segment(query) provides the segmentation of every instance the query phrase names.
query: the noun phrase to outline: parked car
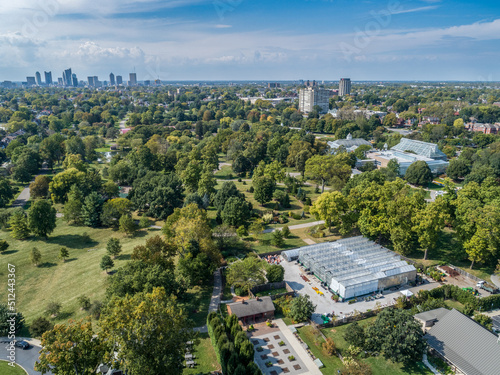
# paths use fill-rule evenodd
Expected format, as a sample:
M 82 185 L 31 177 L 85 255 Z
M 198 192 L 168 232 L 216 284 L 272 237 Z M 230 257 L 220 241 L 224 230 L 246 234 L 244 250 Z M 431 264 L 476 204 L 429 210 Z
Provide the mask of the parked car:
M 20 341 L 16 341 L 15 346 L 23 349 L 24 350 L 29 349 L 30 345 L 27 341 L 22 340 Z

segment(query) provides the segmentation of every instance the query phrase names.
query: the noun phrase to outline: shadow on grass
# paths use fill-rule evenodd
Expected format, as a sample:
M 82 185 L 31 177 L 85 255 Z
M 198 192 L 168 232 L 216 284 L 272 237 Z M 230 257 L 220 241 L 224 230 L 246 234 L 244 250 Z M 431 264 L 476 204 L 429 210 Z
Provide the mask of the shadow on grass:
M 79 258 L 69 258 L 65 260 L 65 263 L 72 262 L 78 259 Z
M 62 320 L 66 320 L 70 318 L 74 313 L 75 312 L 66 311 L 62 311 L 64 312 L 60 312 L 57 316 L 57 319 Z
M 121 254 L 116 257 L 117 260 L 130 260 L 131 258 L 131 254 Z
M 37 267 L 42 268 L 50 268 L 55 266 L 58 264 L 51 262 L 45 262 L 41 264 Z
M 86 237 L 79 235 L 69 234 L 64 235 L 60 235 L 56 237 L 51 238 L 46 242 L 50 243 L 54 243 L 66 247 L 74 249 L 83 249 L 97 246 L 99 243 L 93 240 L 87 241 Z
M 6 255 L 13 254 L 18 252 L 18 250 L 8 250 L 10 251 L 5 251 L 1 254 Z

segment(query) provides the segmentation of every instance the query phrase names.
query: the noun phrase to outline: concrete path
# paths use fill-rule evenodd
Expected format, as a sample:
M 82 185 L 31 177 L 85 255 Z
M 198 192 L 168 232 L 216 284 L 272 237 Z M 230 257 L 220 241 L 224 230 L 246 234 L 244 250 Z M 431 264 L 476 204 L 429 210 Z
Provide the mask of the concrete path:
M 309 371 L 308 374 L 313 375 L 322 375 L 322 373 L 313 361 L 312 359 L 297 339 L 283 321 L 282 319 L 274 320 L 274 321 L 278 326 L 285 337 L 307 367 Z
M 293 230 L 311 227 L 318 225 L 324 224 L 324 221 L 322 220 L 318 221 L 308 223 L 300 224 L 289 226 L 289 228 L 291 231 Z M 266 229 L 261 233 L 269 233 L 273 232 L 277 229 L 282 229 L 282 227 L 278 227 L 280 228 L 270 228 Z
M 317 243 L 311 239 L 307 238 L 303 238 L 302 240 L 307 244 L 309 245 L 313 245 Z
M 500 276 L 498 276 L 493 274 L 489 277 L 491 278 L 491 282 L 496 285 L 496 286 L 500 288 Z
M 221 270 L 217 269 L 214 273 L 214 286 L 212 295 L 208 310 L 208 313 L 217 311 L 221 302 L 222 287 L 222 283 Z M 194 328 L 194 331 L 205 333 L 208 332 L 207 325 L 202 325 L 204 326 Z
M 42 374 L 34 370 L 34 366 L 39 357 L 39 351 L 41 350 L 40 341 L 36 339 L 18 337 L 17 340 L 25 340 L 30 344 L 30 348 L 25 350 L 18 348 L 15 349 L 15 357 L 16 355 L 15 363 L 22 367 L 29 375 L 37 375 Z M 5 342 L 9 342 L 8 338 L 2 337 L 0 340 L 0 359 L 10 361 L 7 357 L 9 355 L 7 349 L 8 344 Z
M 428 354 L 424 354 L 423 357 L 423 362 L 429 369 L 431 371 L 435 374 L 438 375 L 442 375 L 428 362 L 427 355 Z
M 26 186 L 21 192 L 17 198 L 12 204 L 12 207 L 24 207 L 30 198 L 30 191 L 29 186 Z

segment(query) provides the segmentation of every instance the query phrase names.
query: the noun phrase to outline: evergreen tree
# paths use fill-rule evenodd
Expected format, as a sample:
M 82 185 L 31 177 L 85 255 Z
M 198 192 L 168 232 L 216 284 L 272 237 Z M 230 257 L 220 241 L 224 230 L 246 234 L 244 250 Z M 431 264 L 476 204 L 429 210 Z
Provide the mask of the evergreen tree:
M 93 192 L 85 198 L 84 203 L 82 209 L 82 216 L 84 224 L 91 227 L 98 227 L 101 223 L 101 214 L 103 203 L 101 196 L 97 192 Z

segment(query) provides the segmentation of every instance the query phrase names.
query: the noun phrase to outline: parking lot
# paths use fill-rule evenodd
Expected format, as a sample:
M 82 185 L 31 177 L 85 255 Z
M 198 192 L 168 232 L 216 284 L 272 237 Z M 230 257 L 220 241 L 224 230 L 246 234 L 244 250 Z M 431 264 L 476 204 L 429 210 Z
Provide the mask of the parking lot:
M 364 312 L 380 307 L 392 305 L 398 297 L 402 295 L 400 291 L 407 289 L 416 294 L 419 290 L 424 289 L 428 290 L 441 286 L 436 282 L 431 282 L 415 287 L 404 287 L 397 291 L 385 291 L 380 299 L 379 298 L 367 301 L 363 300 L 350 304 L 346 302 L 335 302 L 332 298 L 332 294 L 326 289 L 322 287 L 320 281 L 315 277 L 311 275 L 306 275 L 307 281 L 302 278 L 303 272 L 296 262 L 292 262 L 282 261 L 281 265 L 285 268 L 285 281 L 298 293 L 304 295 L 309 295 L 314 305 L 316 305 L 316 310 L 310 319 L 319 324 L 323 323 L 322 315 L 331 314 L 341 319 L 349 316 L 355 314 L 355 310 L 358 312 Z M 313 288 L 317 288 L 323 295 L 320 294 Z

